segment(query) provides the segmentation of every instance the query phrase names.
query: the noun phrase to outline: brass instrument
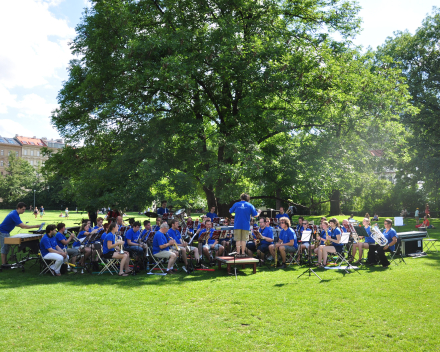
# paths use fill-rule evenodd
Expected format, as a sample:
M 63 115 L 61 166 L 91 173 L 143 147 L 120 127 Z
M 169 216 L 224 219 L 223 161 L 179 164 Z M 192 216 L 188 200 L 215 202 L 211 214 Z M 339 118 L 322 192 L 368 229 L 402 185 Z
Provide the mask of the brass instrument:
M 326 238 L 325 243 L 324 241 L 325 246 L 330 246 L 332 245 L 332 241 L 331 241 L 327 238 L 329 238 L 329 234 L 327 229 L 326 232 Z
M 370 235 L 374 240 L 376 243 L 382 247 L 386 246 L 388 244 L 388 240 L 380 230 L 378 227 L 374 226 L 372 226 L 371 229 L 371 235 Z
M 122 244 L 118 246 L 121 248 L 119 248 L 119 252 L 120 254 L 124 254 L 123 246 Z M 123 241 L 122 236 L 118 235 L 117 241 Z

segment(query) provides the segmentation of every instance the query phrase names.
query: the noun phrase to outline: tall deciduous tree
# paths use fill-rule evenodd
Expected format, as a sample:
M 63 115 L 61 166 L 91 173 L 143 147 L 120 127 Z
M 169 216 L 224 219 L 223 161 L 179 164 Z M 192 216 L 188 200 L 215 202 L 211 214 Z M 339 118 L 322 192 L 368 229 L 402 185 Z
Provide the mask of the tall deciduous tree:
M 72 164 L 77 165 L 75 190 L 85 197 L 94 197 L 100 201 L 121 199 L 125 191 L 125 202 L 137 195 L 152 197 L 150 187 L 166 176 L 181 175 L 198 184 L 205 194 L 209 207 L 216 204 L 221 214 L 226 214 L 229 204 L 243 191 L 271 184 L 272 190 L 279 193 L 298 174 L 285 163 L 294 160 L 295 153 L 283 153 L 280 142 L 295 146 L 296 136 L 302 133 L 318 133 L 323 130 L 338 133 L 338 128 L 360 121 L 368 123 L 387 121 L 404 106 L 407 97 L 395 71 L 386 65 L 375 66 L 371 57 L 361 55 L 350 47 L 349 39 L 359 29 L 358 6 L 350 1 L 326 0 L 291 1 L 213 0 L 110 1 L 95 1 L 79 26 L 71 49 L 82 58 L 71 62 L 69 69 L 70 76 L 59 95 L 60 108 L 54 112 L 52 119 L 61 134 L 73 142 L 83 140 L 84 148 L 67 148 L 53 159 L 49 166 L 61 167 L 72 175 Z M 267 178 L 267 160 L 270 155 L 282 174 Z M 342 39 L 335 42 L 330 34 L 336 31 Z
M 438 193 L 440 189 L 440 68 L 440 9 L 434 8 L 431 15 L 426 17 L 413 36 L 410 32 L 395 32 L 393 38 L 388 38 L 384 45 L 380 48 L 379 53 L 384 61 L 388 56 L 394 59 L 394 66 L 402 70 L 402 75 L 406 78 L 412 104 L 420 110 L 417 114 L 402 113 L 401 121 L 411 133 L 407 149 L 402 152 L 402 164 L 400 176 L 404 177 L 411 176 L 412 182 L 425 181 L 424 188 L 438 208 L 440 204 Z M 408 179 L 403 181 L 408 183 Z

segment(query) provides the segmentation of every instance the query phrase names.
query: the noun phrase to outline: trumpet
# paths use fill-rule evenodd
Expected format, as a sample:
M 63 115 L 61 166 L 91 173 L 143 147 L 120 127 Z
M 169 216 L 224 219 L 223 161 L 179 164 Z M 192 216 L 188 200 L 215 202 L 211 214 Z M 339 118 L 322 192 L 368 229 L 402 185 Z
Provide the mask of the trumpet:
M 124 254 L 123 245 L 121 245 L 123 244 L 119 245 L 119 252 L 120 254 Z M 123 237 L 118 235 L 117 240 L 118 241 L 122 241 L 123 239 L 121 238 Z

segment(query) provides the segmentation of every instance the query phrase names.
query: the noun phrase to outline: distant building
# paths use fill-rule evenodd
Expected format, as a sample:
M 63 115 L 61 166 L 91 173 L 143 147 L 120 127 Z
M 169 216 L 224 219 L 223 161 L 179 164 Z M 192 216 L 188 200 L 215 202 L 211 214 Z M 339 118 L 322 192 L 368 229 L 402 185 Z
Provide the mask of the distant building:
M 0 174 L 3 175 L 5 174 L 5 168 L 9 167 L 8 162 L 8 157 L 11 153 L 17 157 L 21 157 L 22 151 L 22 146 L 16 140 L 12 138 L 4 137 L 0 136 Z

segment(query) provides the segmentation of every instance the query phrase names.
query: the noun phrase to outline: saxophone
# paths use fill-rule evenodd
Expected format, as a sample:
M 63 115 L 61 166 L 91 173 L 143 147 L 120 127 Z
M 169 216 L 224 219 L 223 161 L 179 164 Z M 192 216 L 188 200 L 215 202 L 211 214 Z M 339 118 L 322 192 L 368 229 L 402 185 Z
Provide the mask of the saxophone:
M 325 246 L 330 246 L 332 245 L 332 241 L 331 241 L 327 238 L 329 238 L 328 230 L 326 230 L 326 238 L 325 243 L 324 241 Z

